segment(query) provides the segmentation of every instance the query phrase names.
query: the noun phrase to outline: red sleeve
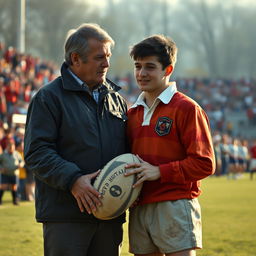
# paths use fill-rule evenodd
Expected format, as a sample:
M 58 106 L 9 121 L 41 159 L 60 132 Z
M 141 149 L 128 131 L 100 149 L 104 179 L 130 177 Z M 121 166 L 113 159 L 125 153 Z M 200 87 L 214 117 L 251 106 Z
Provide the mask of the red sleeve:
M 186 150 L 186 156 L 183 160 L 175 161 L 170 162 L 159 166 L 161 175 L 161 182 L 171 182 L 175 183 L 182 184 L 186 182 L 193 182 L 204 178 L 214 173 L 215 167 L 215 160 L 214 153 L 210 131 L 209 122 L 207 117 L 205 113 L 199 106 L 196 105 L 191 108 L 183 110 L 180 114 L 179 123 L 180 139 L 183 146 Z

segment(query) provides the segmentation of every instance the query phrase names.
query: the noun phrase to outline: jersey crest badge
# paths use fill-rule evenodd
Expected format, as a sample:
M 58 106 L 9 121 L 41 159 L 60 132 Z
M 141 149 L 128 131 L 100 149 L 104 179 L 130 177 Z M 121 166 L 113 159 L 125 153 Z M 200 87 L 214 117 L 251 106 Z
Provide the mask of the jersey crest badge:
M 171 118 L 165 117 L 159 117 L 156 124 L 155 129 L 156 133 L 160 136 L 162 136 L 166 135 L 170 133 L 171 125 L 172 127 L 173 120 L 169 119 Z

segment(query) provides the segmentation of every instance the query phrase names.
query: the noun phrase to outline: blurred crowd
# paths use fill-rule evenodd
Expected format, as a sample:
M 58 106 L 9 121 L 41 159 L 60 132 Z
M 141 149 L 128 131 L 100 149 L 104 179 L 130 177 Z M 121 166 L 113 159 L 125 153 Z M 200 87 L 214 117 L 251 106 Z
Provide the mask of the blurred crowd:
M 253 179 L 254 172 L 256 172 L 256 139 L 250 142 L 246 139 L 229 136 L 228 134 L 221 134 L 216 131 L 213 135 L 213 142 L 215 154 L 216 162 L 216 168 L 215 175 L 217 176 L 226 175 L 228 179 L 237 179 L 241 177 L 246 172 L 250 172 L 250 178 Z
M 177 79 L 179 90 L 190 96 L 198 102 L 208 114 L 212 130 L 216 130 L 222 132 L 226 132 L 232 136 L 233 126 L 232 122 L 227 122 L 227 116 L 238 113 L 243 113 L 246 117 L 242 119 L 247 122 L 249 126 L 254 127 L 256 126 L 256 79 L 239 79 L 235 80 L 223 79 Z
M 43 61 L 39 58 L 19 53 L 15 48 L 11 47 L 6 48 L 4 44 L 0 42 L 0 110 L 1 126 L 5 124 L 12 125 L 12 115 L 15 113 L 22 114 L 26 114 L 27 108 L 30 101 L 33 96 L 39 89 L 42 85 L 50 81 L 56 77 L 57 66 L 53 62 Z
M 233 123 L 228 121 L 226 117 L 232 113 L 245 113 L 249 127 L 255 130 L 256 122 L 256 81 L 252 79 L 241 79 L 237 80 L 219 79 L 183 79 L 176 79 L 178 89 L 194 99 L 199 103 L 208 114 L 212 129 L 216 155 L 217 165 L 216 175 L 226 175 L 235 179 L 245 171 L 250 171 L 250 163 L 252 159 L 256 159 L 254 146 L 256 148 L 254 138 L 242 138 L 233 134 Z M 29 103 L 31 99 L 42 86 L 55 78 L 59 73 L 59 69 L 57 65 L 49 61 L 45 61 L 38 57 L 20 53 L 13 47 L 7 47 L 0 41 L 0 156 L 2 156 L 6 151 L 17 152 L 23 157 L 24 122 L 18 122 L 13 119 L 15 114 L 22 115 L 26 115 Z M 27 170 L 22 159 L 14 172 L 16 187 L 11 185 L 9 188 L 13 193 L 13 202 L 17 204 L 17 198 L 20 200 L 34 200 L 34 182 L 33 175 Z M 139 93 L 132 74 L 126 75 L 128 76 L 112 78 L 117 84 L 123 88 L 123 95 L 127 99 L 129 107 L 135 101 Z M 1 177 L 0 184 L 0 204 L 2 195 L 6 187 Z M 4 169 L 3 162 L 0 158 L 0 171 Z M 10 161 L 18 161 L 13 157 Z
M 2 202 L 2 198 L 5 190 L 10 190 L 12 194 L 14 204 L 17 205 L 20 200 L 29 201 L 34 200 L 34 179 L 32 174 L 25 166 L 23 158 L 24 121 L 13 120 L 15 115 L 26 115 L 29 103 L 31 99 L 42 86 L 56 77 L 58 70 L 57 66 L 52 62 L 44 61 L 37 57 L 32 56 L 28 54 L 21 54 L 13 47 L 7 47 L 0 41 L 0 205 Z

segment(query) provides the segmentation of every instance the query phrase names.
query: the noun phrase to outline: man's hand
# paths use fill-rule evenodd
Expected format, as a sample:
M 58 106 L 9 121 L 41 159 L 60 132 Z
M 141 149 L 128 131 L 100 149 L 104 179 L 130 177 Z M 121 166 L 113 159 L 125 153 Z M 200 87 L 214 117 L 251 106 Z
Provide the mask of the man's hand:
M 84 175 L 78 178 L 75 182 L 72 187 L 71 192 L 77 201 L 79 207 L 81 212 L 84 212 L 85 209 L 91 215 L 92 211 L 96 211 L 98 206 L 102 205 L 100 199 L 101 195 L 91 184 L 91 179 L 95 178 L 98 174 L 99 174 L 100 170 L 98 171 L 91 174 L 85 175 Z
M 160 178 L 160 171 L 158 166 L 154 166 L 143 160 L 137 155 L 137 156 L 141 162 L 142 163 L 134 163 L 126 165 L 125 168 L 127 169 L 125 174 L 123 175 L 128 176 L 137 173 L 137 177 L 138 179 L 136 183 L 132 186 L 134 187 L 138 186 L 140 184 L 145 181 L 145 180 L 150 181 L 156 180 Z M 133 170 L 129 170 L 129 168 L 134 168 Z

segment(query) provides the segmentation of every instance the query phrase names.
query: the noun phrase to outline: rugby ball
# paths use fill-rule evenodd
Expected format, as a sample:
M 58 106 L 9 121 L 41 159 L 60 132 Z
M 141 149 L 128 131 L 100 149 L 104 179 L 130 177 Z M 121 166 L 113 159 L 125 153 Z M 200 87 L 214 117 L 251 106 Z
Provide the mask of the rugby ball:
M 106 220 L 115 218 L 119 216 L 129 208 L 138 196 L 142 187 L 142 184 L 135 188 L 131 187 L 137 182 L 137 175 L 124 176 L 125 172 L 132 169 L 125 169 L 125 166 L 130 163 L 140 163 L 139 159 L 133 154 L 127 153 L 116 157 L 107 163 L 103 168 L 100 173 L 97 177 L 93 185 L 96 190 L 100 192 L 102 196 L 101 200 L 102 206 L 98 207 L 97 211 L 93 212 L 94 216 L 99 219 Z

